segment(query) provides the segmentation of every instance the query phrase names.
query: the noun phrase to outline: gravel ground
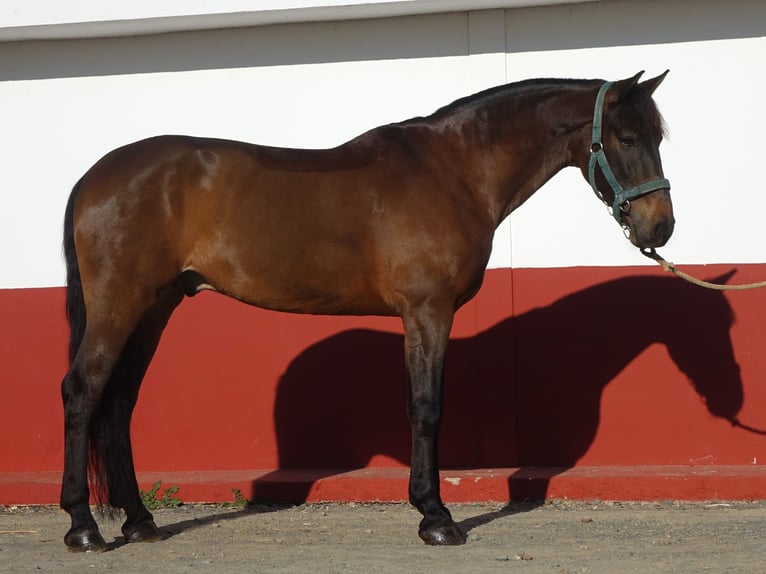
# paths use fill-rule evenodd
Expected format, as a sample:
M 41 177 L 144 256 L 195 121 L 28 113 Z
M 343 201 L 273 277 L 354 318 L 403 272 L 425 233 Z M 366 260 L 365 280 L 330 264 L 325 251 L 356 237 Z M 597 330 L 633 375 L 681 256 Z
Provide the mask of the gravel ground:
M 413 572 L 627 573 L 691 573 L 710 572 L 765 573 L 766 502 L 694 503 L 589 503 L 557 501 L 542 505 L 524 504 L 507 506 L 483 504 L 451 505 L 454 517 L 469 532 L 466 546 L 441 548 L 424 546 L 416 535 L 419 514 L 406 504 L 316 504 L 296 506 L 259 506 L 244 510 L 212 505 L 191 505 L 155 511 L 155 518 L 167 539 L 153 544 L 125 544 L 120 535 L 120 522 L 99 519 L 104 537 L 111 542 L 109 552 L 80 554 L 67 552 L 62 539 L 68 527 L 68 517 L 55 507 L 0 507 L 0 573 L 11 572 L 160 572 L 169 574 L 194 572 L 257 573 Z

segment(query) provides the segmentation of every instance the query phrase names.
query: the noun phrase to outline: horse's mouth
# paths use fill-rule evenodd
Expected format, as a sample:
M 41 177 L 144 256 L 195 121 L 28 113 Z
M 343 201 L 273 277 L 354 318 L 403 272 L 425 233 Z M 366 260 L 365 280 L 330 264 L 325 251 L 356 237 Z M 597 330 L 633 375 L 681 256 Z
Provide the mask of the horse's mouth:
M 628 238 L 632 244 L 641 249 L 648 249 L 662 247 L 668 242 L 673 232 L 675 223 L 673 219 L 664 219 L 659 222 L 647 228 L 642 227 L 638 229 L 629 223 L 627 224 L 628 234 Z

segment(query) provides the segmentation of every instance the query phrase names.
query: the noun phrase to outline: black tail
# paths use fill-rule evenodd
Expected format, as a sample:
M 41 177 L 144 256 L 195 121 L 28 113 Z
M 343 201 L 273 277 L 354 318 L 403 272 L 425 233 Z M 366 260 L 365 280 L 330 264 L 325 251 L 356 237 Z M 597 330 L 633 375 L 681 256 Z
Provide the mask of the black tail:
M 82 182 L 78 181 L 71 193 L 66 208 L 64 220 L 64 227 L 63 248 L 66 265 L 67 275 L 66 300 L 66 313 L 70 326 L 69 355 L 69 362 L 71 366 L 78 351 L 84 335 L 86 323 L 85 308 L 79 267 L 74 240 L 74 234 L 73 215 L 75 202 Z
M 63 249 L 66 266 L 67 277 L 66 294 L 66 313 L 70 328 L 69 348 L 68 353 L 70 368 L 72 367 L 82 342 L 86 327 L 86 316 L 82 285 L 74 237 L 74 207 L 80 190 L 82 179 L 74 186 L 67 203 L 64 219 Z M 91 491 L 102 510 L 109 494 L 104 466 L 104 449 L 101 445 L 102 441 L 98 440 L 102 426 L 92 420 L 88 430 L 89 442 L 89 479 Z

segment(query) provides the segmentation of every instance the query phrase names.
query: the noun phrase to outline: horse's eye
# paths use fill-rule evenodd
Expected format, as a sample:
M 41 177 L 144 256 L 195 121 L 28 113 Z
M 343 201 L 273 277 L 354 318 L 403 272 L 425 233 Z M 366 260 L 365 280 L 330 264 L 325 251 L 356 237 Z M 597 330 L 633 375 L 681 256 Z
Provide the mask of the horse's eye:
M 638 145 L 638 139 L 634 136 L 626 135 L 618 137 L 620 144 L 627 147 L 634 147 Z

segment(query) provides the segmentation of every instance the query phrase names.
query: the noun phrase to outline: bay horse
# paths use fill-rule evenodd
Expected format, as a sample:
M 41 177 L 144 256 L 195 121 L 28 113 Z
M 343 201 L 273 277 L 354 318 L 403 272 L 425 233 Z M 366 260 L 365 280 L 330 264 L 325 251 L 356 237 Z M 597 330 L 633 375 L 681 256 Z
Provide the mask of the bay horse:
M 423 515 L 418 534 L 428 544 L 463 544 L 466 539 L 440 498 L 437 441 L 442 412 L 443 360 L 455 311 L 474 296 L 481 285 L 497 225 L 566 165 L 578 167 L 637 248 L 665 245 L 675 226 L 668 181 L 664 179 L 659 152 L 664 123 L 651 96 L 668 72 L 640 83 L 641 73 L 621 81 L 537 79 L 495 87 L 451 103 L 430 115 L 375 128 L 331 150 L 285 149 L 224 140 L 177 136 L 152 137 L 111 151 L 86 172 L 72 190 L 64 217 L 64 248 L 67 270 L 66 308 L 70 324 L 69 369 L 61 383 L 64 408 L 64 466 L 60 505 L 72 518 L 64 543 L 73 551 L 103 550 L 107 547 L 89 507 L 91 488 L 99 501 L 126 513 L 122 531 L 127 542 L 156 541 L 162 535 L 140 499 L 130 443 L 130 421 L 141 383 L 171 314 L 185 297 L 210 289 L 258 307 L 296 313 L 400 316 L 405 330 L 405 357 L 409 380 L 408 409 L 412 433 L 409 500 Z

